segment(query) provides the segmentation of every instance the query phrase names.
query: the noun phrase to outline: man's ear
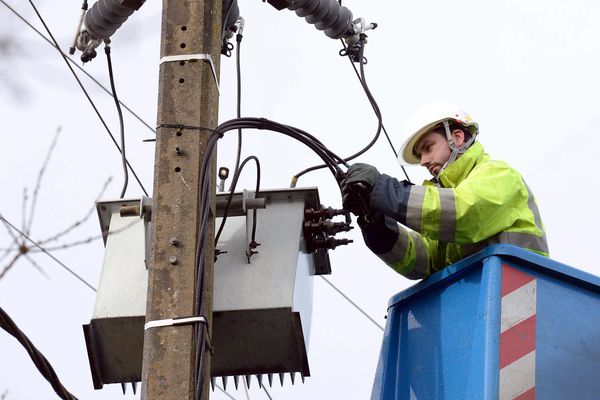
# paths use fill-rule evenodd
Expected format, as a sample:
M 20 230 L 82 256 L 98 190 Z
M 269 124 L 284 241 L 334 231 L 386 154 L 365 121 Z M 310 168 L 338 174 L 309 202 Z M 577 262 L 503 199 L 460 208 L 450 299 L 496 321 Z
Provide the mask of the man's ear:
M 456 129 L 451 132 L 455 144 L 458 148 L 464 145 L 465 141 L 465 135 L 463 130 L 459 129 Z

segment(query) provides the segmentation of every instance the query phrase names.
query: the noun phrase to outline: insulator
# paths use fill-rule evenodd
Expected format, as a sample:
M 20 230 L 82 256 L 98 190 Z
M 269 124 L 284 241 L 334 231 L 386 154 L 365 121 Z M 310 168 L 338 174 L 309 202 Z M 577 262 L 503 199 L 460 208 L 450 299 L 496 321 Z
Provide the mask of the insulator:
M 222 0 L 222 11 L 223 15 L 222 20 L 224 29 L 228 29 L 235 25 L 240 15 L 240 13 L 237 0 Z M 227 12 L 229 8 L 229 12 Z M 230 2 L 233 1 L 233 3 Z
M 112 36 L 115 32 L 128 18 L 132 14 L 141 7 L 145 0 L 98 0 L 85 15 L 85 25 L 88 31 L 97 38 L 106 39 Z
M 320 209 L 309 209 L 305 210 L 305 219 L 316 221 L 323 219 L 330 219 L 338 215 L 345 215 L 348 211 L 341 209 L 334 209 L 331 207 L 324 207 L 322 204 Z
M 295 11 L 298 16 L 304 17 L 309 24 L 314 24 L 317 29 L 324 31 L 327 36 L 334 39 L 339 39 L 353 34 L 353 16 L 351 11 L 347 8 L 339 4 L 337 0 L 297 0 L 286 8 Z

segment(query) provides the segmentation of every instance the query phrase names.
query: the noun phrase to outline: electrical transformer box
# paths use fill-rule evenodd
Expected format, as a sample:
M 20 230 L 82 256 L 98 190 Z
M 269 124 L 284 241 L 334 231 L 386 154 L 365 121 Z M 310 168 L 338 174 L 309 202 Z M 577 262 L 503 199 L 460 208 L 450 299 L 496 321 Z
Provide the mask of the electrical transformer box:
M 291 374 L 292 381 L 297 372 L 303 378 L 310 375 L 307 356 L 312 310 L 313 275 L 331 273 L 327 250 L 335 247 L 333 238 L 324 232 L 306 231 L 306 213 L 321 209 L 317 188 L 261 191 L 258 197 L 252 192 L 237 193 L 230 197 L 228 193 L 218 193 L 216 226 L 220 227 L 227 209 L 226 222 L 216 245 L 217 259 L 214 266 L 214 278 L 212 344 L 214 349 L 211 373 L 213 377 L 235 377 L 257 375 L 260 385 L 265 374 L 271 383 L 273 375 Z M 108 201 L 97 204 L 106 249 L 93 317 L 84 330 L 94 385 L 98 389 L 107 383 L 138 382 L 141 378 L 142 357 L 148 272 L 146 266 L 151 235 L 150 199 Z M 322 221 L 317 224 L 313 221 L 310 226 L 325 225 Z

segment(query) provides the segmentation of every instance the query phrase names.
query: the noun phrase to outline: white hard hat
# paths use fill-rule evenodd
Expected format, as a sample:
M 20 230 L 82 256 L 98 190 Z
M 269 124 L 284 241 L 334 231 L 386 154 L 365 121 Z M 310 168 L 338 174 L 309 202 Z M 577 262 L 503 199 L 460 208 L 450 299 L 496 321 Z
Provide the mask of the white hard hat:
M 478 124 L 465 112 L 458 105 L 447 103 L 432 103 L 421 108 L 415 112 L 407 124 L 405 130 L 405 140 L 398 155 L 399 163 L 418 164 L 420 161 L 413 149 L 422 137 L 430 132 L 444 121 L 453 121 L 465 127 L 473 137 L 477 135 L 478 131 Z

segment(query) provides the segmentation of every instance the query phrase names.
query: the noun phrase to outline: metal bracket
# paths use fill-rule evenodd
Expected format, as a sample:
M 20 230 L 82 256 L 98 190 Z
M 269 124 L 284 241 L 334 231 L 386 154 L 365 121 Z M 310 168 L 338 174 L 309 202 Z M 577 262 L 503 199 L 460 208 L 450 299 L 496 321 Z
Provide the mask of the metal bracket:
M 180 55 L 175 55 L 165 56 L 160 59 L 159 66 L 165 62 L 184 61 L 189 61 L 194 62 L 200 60 L 204 60 L 209 62 L 211 67 L 212 72 L 218 92 L 220 93 L 220 89 L 216 71 L 211 54 L 184 54 Z
M 187 325 L 196 323 L 200 323 L 208 326 L 208 322 L 205 317 L 201 316 L 197 316 L 193 317 L 185 317 L 166 319 L 151 321 L 145 323 L 144 328 L 145 331 L 152 328 L 171 326 Z

